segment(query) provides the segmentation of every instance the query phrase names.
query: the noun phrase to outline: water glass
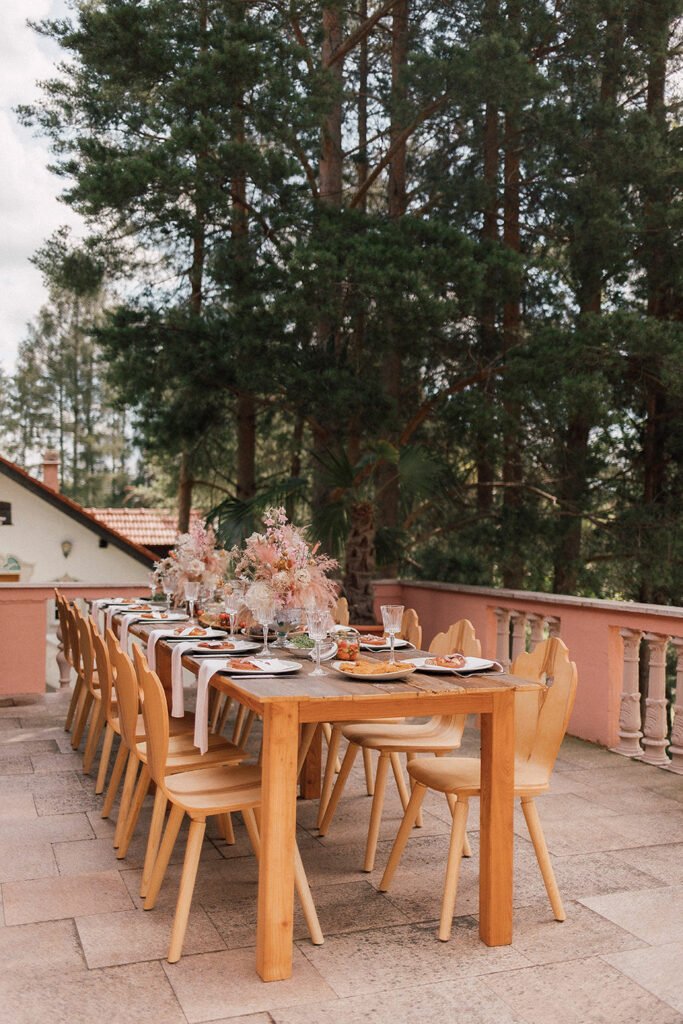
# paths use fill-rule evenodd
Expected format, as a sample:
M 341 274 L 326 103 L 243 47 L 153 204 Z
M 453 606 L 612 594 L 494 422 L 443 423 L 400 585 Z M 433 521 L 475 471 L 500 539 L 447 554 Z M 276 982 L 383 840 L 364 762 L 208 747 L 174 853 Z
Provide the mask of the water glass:
M 171 609 L 172 605 L 172 599 L 176 589 L 175 579 L 169 578 L 163 578 L 161 583 L 163 592 L 166 598 L 166 609 L 168 613 Z
M 190 620 L 194 617 L 195 604 L 197 600 L 200 585 L 199 582 L 191 582 L 189 581 L 184 583 L 184 595 L 187 602 Z
M 244 588 L 242 584 L 237 582 L 229 582 L 226 586 L 223 595 L 223 601 L 224 609 L 230 620 L 230 639 L 236 640 L 235 630 L 236 618 L 244 602 Z
M 404 606 L 400 605 L 385 605 L 381 607 L 382 620 L 385 632 L 389 634 L 390 638 L 390 655 L 388 665 L 395 665 L 394 649 L 395 637 L 401 629 L 402 619 L 404 611 Z
M 309 636 L 315 643 L 315 648 L 316 666 L 310 675 L 319 676 L 328 675 L 321 667 L 320 661 L 321 657 L 321 647 L 322 641 L 326 638 L 331 625 L 331 617 L 328 609 L 313 609 L 308 611 L 307 616 L 307 631 Z

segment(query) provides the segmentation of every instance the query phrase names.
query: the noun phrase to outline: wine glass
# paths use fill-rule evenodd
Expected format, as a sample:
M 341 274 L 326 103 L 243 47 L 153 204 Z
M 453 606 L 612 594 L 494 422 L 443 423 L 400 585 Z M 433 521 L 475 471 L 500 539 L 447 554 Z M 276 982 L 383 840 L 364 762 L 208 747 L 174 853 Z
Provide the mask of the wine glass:
M 239 581 L 232 581 L 227 584 L 223 594 L 223 603 L 224 609 L 230 620 L 230 639 L 235 641 L 236 637 L 235 630 L 236 618 L 244 602 L 244 585 Z
M 198 581 L 188 581 L 184 583 L 184 593 L 185 599 L 188 604 L 188 610 L 190 619 L 193 619 L 194 615 L 195 605 L 199 592 L 200 585 Z
M 395 665 L 394 649 L 395 637 L 398 632 L 400 632 L 404 608 L 402 605 L 385 605 L 381 607 L 384 630 L 390 637 L 390 656 L 388 664 Z
M 263 647 L 259 654 L 268 657 L 271 652 L 268 643 L 268 633 L 270 624 L 274 621 L 277 613 L 279 602 L 273 595 L 259 594 L 259 596 L 251 600 L 249 607 L 251 611 L 263 629 Z
M 307 631 L 309 636 L 315 643 L 315 648 L 316 666 L 310 675 L 319 676 L 327 675 L 326 671 L 321 668 L 320 660 L 321 658 L 321 646 L 322 642 L 327 636 L 331 623 L 331 617 L 328 608 L 314 608 L 307 611 Z
M 172 605 L 172 599 L 176 589 L 176 581 L 171 577 L 163 577 L 161 583 L 162 589 L 166 599 L 166 611 L 170 612 Z
M 150 590 L 150 600 L 153 601 L 155 597 L 157 590 L 157 578 L 155 572 L 150 572 L 148 575 L 148 583 Z

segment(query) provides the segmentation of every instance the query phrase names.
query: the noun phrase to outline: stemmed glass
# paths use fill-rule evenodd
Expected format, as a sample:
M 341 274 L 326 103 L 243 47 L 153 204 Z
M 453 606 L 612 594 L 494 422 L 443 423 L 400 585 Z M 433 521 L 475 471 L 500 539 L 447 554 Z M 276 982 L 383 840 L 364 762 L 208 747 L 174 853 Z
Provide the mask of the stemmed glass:
M 223 596 L 224 609 L 230 620 L 230 640 L 236 640 L 235 627 L 236 618 L 244 602 L 244 585 L 239 581 L 230 581 L 226 586 Z
M 198 581 L 188 581 L 184 583 L 184 595 L 189 607 L 188 608 L 190 620 L 194 618 L 195 605 L 199 592 L 200 585 Z
M 286 646 L 286 637 L 301 621 L 302 610 L 299 608 L 288 608 L 282 610 L 277 613 L 276 622 L 278 635 L 276 640 L 273 645 L 274 648 L 282 648 Z
M 326 671 L 321 668 L 321 646 L 322 642 L 326 637 L 331 625 L 331 617 L 328 609 L 324 608 L 314 608 L 307 611 L 307 631 L 309 636 L 315 643 L 316 668 L 309 674 L 316 676 L 322 676 L 327 675 Z
M 150 600 L 154 600 L 155 595 L 157 591 L 157 578 L 155 572 L 150 572 L 148 575 L 148 584 L 150 588 Z
M 172 599 L 176 589 L 176 581 L 169 577 L 163 577 L 161 583 L 162 589 L 166 599 L 166 611 L 170 613 L 172 605 Z
M 279 603 L 275 597 L 270 595 L 260 594 L 258 598 L 252 599 L 249 605 L 250 610 L 254 615 L 261 626 L 263 630 L 263 647 L 259 654 L 268 657 L 271 653 L 268 643 L 268 636 L 269 626 L 275 619 L 277 612 Z
M 395 665 L 394 648 L 396 634 L 400 632 L 404 610 L 404 606 L 398 605 L 386 605 L 381 607 L 381 611 L 384 629 L 390 636 L 390 656 L 388 664 Z

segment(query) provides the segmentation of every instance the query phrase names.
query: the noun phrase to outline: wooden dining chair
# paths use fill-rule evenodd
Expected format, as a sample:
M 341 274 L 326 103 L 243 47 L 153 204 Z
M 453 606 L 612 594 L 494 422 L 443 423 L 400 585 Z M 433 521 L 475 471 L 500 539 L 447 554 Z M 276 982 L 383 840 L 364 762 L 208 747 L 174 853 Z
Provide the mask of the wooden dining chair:
M 557 637 L 537 645 L 532 655 L 522 655 L 515 662 L 513 675 L 519 674 L 519 665 L 530 665 L 533 672 L 542 664 L 547 683 L 527 699 L 528 690 L 515 693 L 515 763 L 514 794 L 519 798 L 555 919 L 562 922 L 566 917 L 534 799 L 549 789 L 551 774 L 567 728 L 577 689 L 577 666 L 570 661 L 566 647 Z M 435 760 L 421 759 L 413 761 L 408 768 L 415 785 L 392 849 L 379 889 L 384 892 L 388 891 L 411 832 L 416 815 L 429 788 L 450 795 L 455 801 L 438 938 L 447 942 L 451 934 L 460 864 L 470 799 L 480 795 L 481 759 L 453 757 Z
M 76 685 L 79 689 L 79 696 L 74 717 L 71 745 L 74 750 L 78 750 L 90 716 L 94 700 L 93 689 L 100 687 L 96 672 L 91 648 L 84 649 L 82 624 L 84 617 L 77 605 L 73 604 L 68 611 L 70 630 L 70 646 L 75 655 L 75 666 L 77 674 L 77 681 Z
M 468 619 L 461 619 L 451 625 L 447 631 L 436 634 L 429 645 L 429 653 L 439 656 L 443 656 L 453 653 L 460 653 L 470 657 L 481 657 L 481 643 L 476 637 L 474 627 Z
M 388 770 L 391 766 L 404 810 L 408 807 L 409 796 L 399 755 L 405 754 L 409 764 L 416 756 L 431 753 L 439 757 L 445 756 L 460 746 L 466 719 L 464 715 L 434 716 L 424 723 L 414 723 L 404 720 L 398 723 L 372 722 L 346 725 L 341 730 L 343 737 L 348 740 L 348 747 L 337 779 L 318 826 L 322 836 L 327 833 L 359 750 L 377 751 L 379 755 L 369 827 L 366 843 L 364 871 L 373 870 L 384 802 Z M 454 633 L 462 654 L 477 657 L 482 649 L 470 620 L 460 620 Z M 465 842 L 465 854 L 469 856 L 469 844 Z M 416 824 L 421 825 L 421 820 L 416 816 Z
M 348 601 L 345 597 L 339 597 L 336 602 L 335 608 L 333 614 L 334 622 L 339 625 L 348 626 L 350 621 Z
M 411 608 L 406 608 L 403 613 L 400 632 L 398 636 L 406 640 L 419 650 L 422 645 L 422 628 L 419 622 L 419 618 L 416 611 Z
M 142 719 L 145 729 L 142 739 L 139 732 L 139 718 L 140 698 L 137 677 L 130 659 L 122 651 L 112 632 L 108 645 L 115 672 L 117 702 L 122 739 L 128 750 L 128 757 L 114 841 L 118 859 L 124 859 L 135 830 L 141 809 L 151 783 L 151 776 L 148 768 L 146 722 Z M 202 755 L 195 746 L 193 733 L 183 732 L 171 737 L 169 732 L 168 754 L 166 765 L 167 773 L 196 770 L 210 766 L 237 763 L 246 756 L 244 751 L 222 737 L 210 736 L 208 750 Z M 148 853 L 142 879 L 148 877 L 154 857 L 154 839 L 148 843 Z M 153 812 L 150 838 L 158 816 L 162 819 L 165 805 L 155 801 L 156 818 Z M 133 649 L 139 652 L 137 656 L 147 661 L 137 645 Z M 230 829 L 227 840 L 232 838 Z
M 207 768 L 190 772 L 181 771 L 169 775 L 166 769 L 169 756 L 168 711 L 163 689 L 157 675 L 152 671 L 137 647 L 134 654 L 139 683 L 143 696 L 143 712 L 147 735 L 147 765 L 162 800 L 171 806 L 168 822 L 154 862 L 144 904 L 145 911 L 153 909 L 185 814 L 191 818 L 167 960 L 171 963 L 177 962 L 181 957 L 207 819 L 212 816 L 222 818 L 234 812 L 241 812 L 255 854 L 258 859 L 260 846 L 257 814 L 261 801 L 261 772 L 259 766 L 245 765 Z M 322 944 L 323 936 L 299 852 L 295 845 L 295 884 L 313 944 Z M 157 821 L 160 835 L 163 821 L 162 814 Z

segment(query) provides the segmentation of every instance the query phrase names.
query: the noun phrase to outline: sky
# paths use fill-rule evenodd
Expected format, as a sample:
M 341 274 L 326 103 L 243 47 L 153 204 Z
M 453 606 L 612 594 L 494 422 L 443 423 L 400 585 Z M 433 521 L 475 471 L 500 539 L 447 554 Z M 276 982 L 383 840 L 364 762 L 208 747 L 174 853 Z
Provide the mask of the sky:
M 78 217 L 56 198 L 65 184 L 47 170 L 50 154 L 45 141 L 34 137 L 33 131 L 20 126 L 13 111 L 15 104 L 34 101 L 39 94 L 35 81 L 49 77 L 58 54 L 55 46 L 39 37 L 26 24 L 27 19 L 39 20 L 46 17 L 58 17 L 67 13 L 67 0 L 1 0 L 4 30 L 0 34 L 0 366 L 7 372 L 12 372 L 19 343 L 26 335 L 26 324 L 35 316 L 46 297 L 40 274 L 29 262 L 30 257 L 45 239 L 64 223 L 78 230 Z

